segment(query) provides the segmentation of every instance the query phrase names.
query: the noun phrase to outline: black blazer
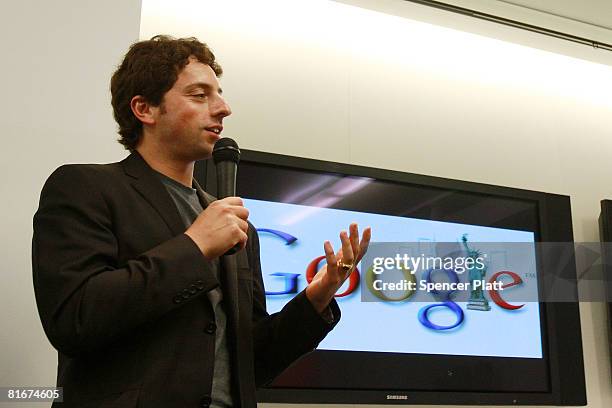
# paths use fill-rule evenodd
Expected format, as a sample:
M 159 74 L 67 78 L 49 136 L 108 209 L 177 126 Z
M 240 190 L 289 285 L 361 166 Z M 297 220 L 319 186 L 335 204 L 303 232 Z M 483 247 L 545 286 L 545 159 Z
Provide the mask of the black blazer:
M 159 179 L 137 152 L 120 162 L 104 165 L 68 165 L 60 167 L 50 176 L 42 190 L 39 208 L 35 215 L 32 256 L 34 286 L 39 313 L 46 335 L 58 352 L 58 386 L 64 387 L 64 403 L 58 406 L 96 407 L 207 407 L 210 403 L 214 356 L 215 328 L 213 311 L 205 293 L 218 285 L 222 286 L 228 314 L 228 346 L 231 354 L 234 402 L 241 407 L 256 407 L 255 387 L 271 380 L 300 356 L 314 349 L 332 328 L 314 309 L 302 291 L 278 313 L 268 316 L 260 267 L 258 236 L 251 225 L 247 247 L 228 260 L 222 259 L 222 283 L 210 271 L 211 266 L 191 239 L 183 233 L 185 229 L 172 199 Z M 341 314 L 334 300 L 331 305 L 336 322 Z M 198 188 L 201 200 L 206 203 L 211 198 Z

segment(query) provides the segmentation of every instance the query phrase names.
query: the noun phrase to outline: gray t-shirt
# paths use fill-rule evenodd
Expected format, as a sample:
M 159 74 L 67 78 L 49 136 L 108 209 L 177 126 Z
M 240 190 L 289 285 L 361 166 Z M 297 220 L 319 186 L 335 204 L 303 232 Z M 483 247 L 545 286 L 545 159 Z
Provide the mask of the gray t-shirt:
M 216 326 L 214 370 L 211 400 L 211 407 L 216 408 L 231 407 L 233 404 L 230 390 L 231 386 L 231 368 L 226 336 L 227 318 L 223 304 L 223 296 L 221 287 L 217 287 L 207 293 L 215 315 L 215 322 Z M 173 200 L 187 229 L 209 203 L 201 203 L 198 197 L 196 189 L 188 187 L 158 172 L 160 178 Z M 215 259 L 213 263 L 213 272 L 220 283 L 221 283 L 219 261 Z

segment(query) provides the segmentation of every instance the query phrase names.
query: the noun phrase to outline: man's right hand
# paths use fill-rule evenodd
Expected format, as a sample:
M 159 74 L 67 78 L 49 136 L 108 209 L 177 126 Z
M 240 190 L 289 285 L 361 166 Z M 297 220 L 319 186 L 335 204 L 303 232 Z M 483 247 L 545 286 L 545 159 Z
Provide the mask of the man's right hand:
M 241 249 L 245 247 L 247 240 L 248 223 L 246 221 L 249 215 L 249 211 L 243 205 L 242 199 L 238 197 L 228 197 L 213 202 L 201 213 L 187 230 L 185 234 L 193 240 L 207 259 L 212 260 L 222 255 L 237 244 L 240 244 Z

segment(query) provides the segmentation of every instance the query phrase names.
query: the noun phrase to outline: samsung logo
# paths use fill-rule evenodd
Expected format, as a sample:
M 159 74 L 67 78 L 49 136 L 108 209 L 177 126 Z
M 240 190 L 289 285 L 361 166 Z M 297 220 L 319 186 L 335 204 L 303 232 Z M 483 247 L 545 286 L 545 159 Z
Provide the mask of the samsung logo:
M 386 399 L 389 400 L 407 400 L 408 398 L 408 396 L 406 395 L 386 395 Z

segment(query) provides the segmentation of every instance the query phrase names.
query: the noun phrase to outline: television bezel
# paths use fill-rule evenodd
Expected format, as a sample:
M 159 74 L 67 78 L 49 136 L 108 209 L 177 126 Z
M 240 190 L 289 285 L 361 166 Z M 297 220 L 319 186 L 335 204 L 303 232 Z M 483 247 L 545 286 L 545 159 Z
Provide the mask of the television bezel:
M 611 261 L 612 254 L 607 251 L 604 251 L 605 263 L 606 268 L 604 268 L 606 288 L 607 310 L 607 321 L 608 343 L 610 354 L 610 363 L 612 368 L 612 272 Z M 605 199 L 600 201 L 601 209 L 599 220 L 599 225 L 600 241 L 603 243 L 612 243 L 612 200 Z M 607 249 L 609 245 L 606 245 L 602 248 Z M 610 379 L 612 383 L 612 375 Z

